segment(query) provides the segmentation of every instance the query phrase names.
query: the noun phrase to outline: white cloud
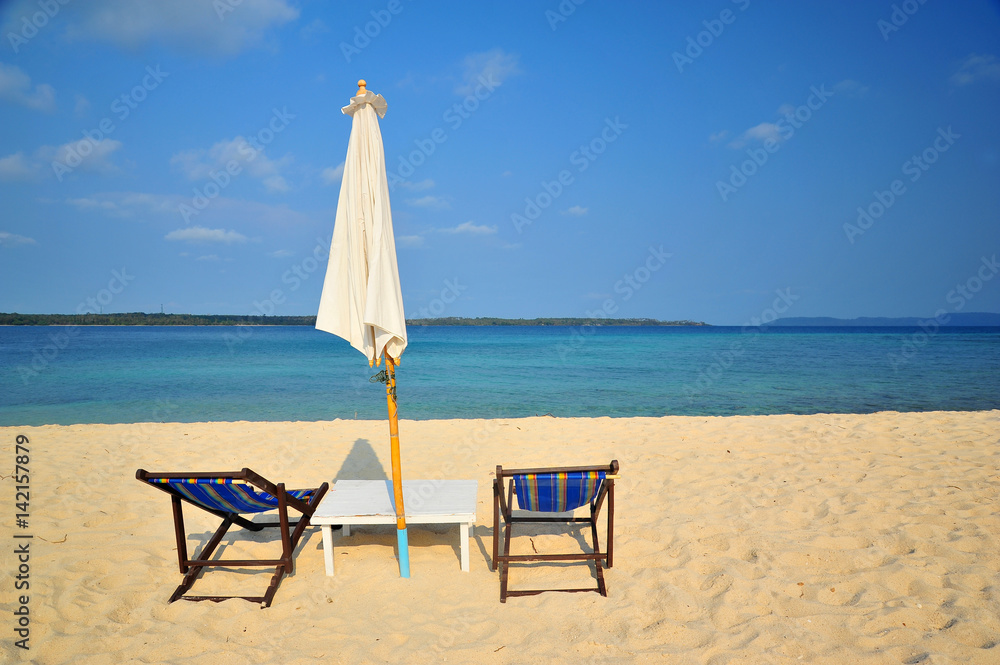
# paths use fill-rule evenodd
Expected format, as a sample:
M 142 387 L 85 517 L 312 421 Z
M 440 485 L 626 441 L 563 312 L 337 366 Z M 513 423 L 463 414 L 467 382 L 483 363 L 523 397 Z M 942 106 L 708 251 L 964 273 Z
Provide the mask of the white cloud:
M 261 181 L 269 192 L 287 192 L 290 188 L 280 170 L 291 163 L 292 158 L 287 155 L 278 160 L 270 160 L 262 149 L 259 153 L 243 136 L 237 136 L 232 139 L 218 142 L 208 149 L 196 149 L 179 152 L 171 158 L 170 163 L 192 180 L 206 179 L 227 169 L 232 162 L 242 170 L 232 177 L 239 177 L 244 172 Z
M 560 212 L 564 215 L 579 216 L 583 216 L 588 212 L 588 208 L 576 205 Z
M 99 3 L 73 3 L 64 10 L 71 19 L 66 34 L 71 40 L 108 42 L 131 51 L 154 46 L 166 46 L 186 55 L 192 51 L 223 55 L 234 55 L 246 49 L 262 44 L 269 29 L 297 19 L 300 11 L 285 0 L 244 0 L 237 2 L 222 0 L 211 2 L 204 0 L 104 0 Z
M 52 113 L 55 109 L 55 91 L 53 87 L 47 84 L 41 84 L 35 85 L 32 91 L 31 78 L 16 66 L 0 63 L 0 99 L 36 110 Z
M 219 256 L 214 254 L 209 254 L 211 255 L 206 255 L 200 256 L 195 259 L 198 261 L 218 261 L 220 260 Z
M 438 229 L 438 231 L 443 233 L 458 234 L 485 235 L 496 234 L 498 230 L 498 226 L 476 225 L 472 220 L 453 227 Z
M 0 231 L 0 247 L 11 247 L 23 245 L 30 245 L 37 244 L 33 238 L 23 236 L 7 232 Z
M 489 88 L 498 86 L 511 76 L 521 73 L 518 65 L 519 55 L 507 53 L 501 49 L 497 48 L 486 52 L 474 53 L 466 56 L 463 63 L 464 69 L 462 83 L 455 88 L 455 92 L 460 95 L 468 95 L 473 93 L 478 86 L 485 85 Z
M 38 176 L 39 166 L 37 163 L 29 163 L 24 157 L 23 152 L 19 152 L 0 159 L 0 180 L 31 180 Z
M 165 239 L 173 241 L 183 241 L 200 243 L 213 242 L 219 242 L 227 244 L 238 243 L 243 243 L 247 241 L 247 237 L 233 230 L 213 229 L 197 226 L 172 231 L 165 236 Z
M 325 168 L 321 173 L 321 178 L 326 185 L 332 185 L 341 182 L 345 165 L 345 162 L 341 162 L 338 166 Z
M 268 253 L 268 256 L 275 258 L 287 258 L 295 255 L 295 253 L 291 250 L 285 249 L 281 249 Z
M 415 199 L 408 199 L 407 204 L 417 207 L 436 209 L 445 209 L 451 207 L 448 201 L 442 198 L 431 195 L 428 195 L 423 197 Z
M 435 184 L 432 179 L 425 179 L 425 180 L 418 182 L 403 181 L 399 183 L 400 186 L 410 191 L 421 191 L 433 188 Z
M 982 80 L 1000 80 L 1000 62 L 993 54 L 970 54 L 964 61 L 956 73 L 952 75 L 951 81 L 954 85 L 963 86 Z
M 409 235 L 407 236 L 399 236 L 396 240 L 400 246 L 410 248 L 421 247 L 424 243 L 424 237 L 417 235 Z

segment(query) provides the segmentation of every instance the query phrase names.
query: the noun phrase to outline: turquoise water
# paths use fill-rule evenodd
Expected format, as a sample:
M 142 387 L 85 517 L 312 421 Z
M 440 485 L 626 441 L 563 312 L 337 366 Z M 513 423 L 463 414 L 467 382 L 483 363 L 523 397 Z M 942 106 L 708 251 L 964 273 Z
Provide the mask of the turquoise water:
M 946 328 L 928 333 L 918 328 L 729 328 L 410 327 L 410 343 L 397 376 L 401 419 L 555 416 L 616 416 L 706 415 L 1000 409 L 1000 328 Z M 306 327 L 0 327 L 0 425 L 21 425 L 174 421 L 384 419 L 384 388 L 368 382 L 371 372 L 362 355 L 334 336 Z

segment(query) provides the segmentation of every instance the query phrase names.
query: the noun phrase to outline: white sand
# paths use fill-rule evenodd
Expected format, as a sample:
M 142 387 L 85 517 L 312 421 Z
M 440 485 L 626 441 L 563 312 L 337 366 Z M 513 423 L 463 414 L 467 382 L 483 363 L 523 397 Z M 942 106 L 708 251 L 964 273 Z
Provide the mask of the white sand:
M 220 603 L 165 602 L 179 581 L 169 497 L 133 479 L 137 467 L 154 471 L 235 470 L 245 466 L 297 488 L 340 478 L 380 478 L 389 469 L 387 424 L 377 421 L 99 425 L 0 428 L 1 469 L 11 473 L 17 434 L 30 438 L 31 497 L 30 652 L 14 647 L 14 546 L 14 478 L 4 476 L 0 566 L 1 661 L 42 663 L 368 663 L 778 663 L 883 664 L 1000 663 L 1000 415 L 996 412 L 706 418 L 554 419 L 401 422 L 404 476 L 479 480 L 479 524 L 474 528 L 470 574 L 459 571 L 457 527 L 410 527 L 412 580 L 400 580 L 393 552 L 394 527 L 362 527 L 336 547 L 337 577 L 325 577 L 319 528 L 309 529 L 297 554 L 295 574 L 284 579 L 270 609 L 236 599 Z M 622 465 L 617 491 L 615 567 L 606 573 L 609 598 L 594 594 L 547 594 L 499 602 L 498 577 L 489 572 L 494 467 L 605 463 L 614 458 Z M 206 572 L 193 592 L 263 593 L 269 572 Z M 587 568 L 550 571 L 512 569 L 512 588 L 527 587 L 553 579 L 588 583 Z M 248 540 L 235 528 L 223 554 L 274 551 L 273 535 Z M 215 527 L 212 517 L 186 510 L 189 549 L 196 551 Z M 574 546 L 573 535 L 535 537 L 536 547 Z

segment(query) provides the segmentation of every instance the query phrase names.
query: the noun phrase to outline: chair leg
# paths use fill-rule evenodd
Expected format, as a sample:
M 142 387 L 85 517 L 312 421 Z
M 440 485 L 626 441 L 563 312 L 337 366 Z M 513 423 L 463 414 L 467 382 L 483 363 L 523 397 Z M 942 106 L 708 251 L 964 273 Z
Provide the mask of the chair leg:
M 599 593 L 606 598 L 607 592 L 603 572 L 601 557 L 594 560 Z M 592 533 L 595 554 L 599 555 L 601 554 L 598 535 L 596 514 L 591 521 Z
M 180 572 L 184 574 L 188 572 L 187 559 L 187 546 L 183 518 L 182 503 L 179 497 L 173 495 L 172 503 L 178 559 Z
M 508 576 L 510 565 L 506 559 L 509 555 L 512 524 L 507 521 L 504 531 L 504 558 L 500 560 L 499 564 L 500 580 L 500 597 L 501 603 L 506 603 L 508 584 Z
M 494 501 L 493 522 L 493 528 L 492 557 L 490 563 L 490 571 L 494 572 L 497 567 L 498 546 L 500 509 L 500 502 L 498 482 L 494 479 L 493 486 Z
M 608 531 L 607 536 L 607 568 L 613 568 L 613 539 L 614 517 L 614 488 L 615 482 L 613 478 L 609 482 L 607 518 L 607 527 Z

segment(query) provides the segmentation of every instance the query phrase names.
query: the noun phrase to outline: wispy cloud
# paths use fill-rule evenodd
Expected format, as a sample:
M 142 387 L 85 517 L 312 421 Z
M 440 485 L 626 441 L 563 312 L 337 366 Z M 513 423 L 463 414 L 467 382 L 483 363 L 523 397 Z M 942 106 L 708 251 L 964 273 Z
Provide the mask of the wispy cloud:
M 32 180 L 39 176 L 40 165 L 36 163 L 30 163 L 25 158 L 23 152 L 19 152 L 0 159 L 0 180 L 8 181 L 21 180 Z
M 718 143 L 724 141 L 730 134 L 728 130 L 723 130 L 714 133 L 709 136 L 709 141 L 713 143 Z
M 84 96 L 78 93 L 75 97 L 75 102 L 74 113 L 78 116 L 84 116 L 89 110 L 91 105 L 88 99 Z
M 17 246 L 38 244 L 33 238 L 7 232 L 0 231 L 0 247 L 10 248 Z
M 228 165 L 235 163 L 252 177 L 261 180 L 268 192 L 287 192 L 290 188 L 281 171 L 293 161 L 289 155 L 277 160 L 269 159 L 264 150 L 258 151 L 242 136 L 237 136 L 232 139 L 218 142 L 208 149 L 196 149 L 179 152 L 171 158 L 170 163 L 192 180 L 208 179 L 214 173 L 226 170 Z
M 299 33 L 302 38 L 307 41 L 311 41 L 317 39 L 322 35 L 329 33 L 330 29 L 322 19 L 317 18 L 300 29 Z
M 50 84 L 37 84 L 32 89 L 31 78 L 17 66 L 0 63 L 0 99 L 32 109 L 50 113 L 55 110 L 55 90 Z
M 498 226 L 478 225 L 471 221 L 460 224 L 454 227 L 442 228 L 436 230 L 441 233 L 458 234 L 483 235 L 497 234 L 498 230 Z
M 162 219 L 178 219 L 180 214 L 178 208 L 180 204 L 191 205 L 190 196 L 156 194 L 140 192 L 101 192 L 78 198 L 68 199 L 64 202 L 84 212 L 99 212 L 114 218 L 139 219 L 152 215 Z M 209 221 L 215 225 L 239 225 L 256 224 L 283 228 L 292 225 L 306 225 L 315 222 L 309 216 L 291 209 L 286 205 L 274 205 L 219 196 L 199 216 L 198 221 Z
M 414 248 L 424 246 L 424 238 L 419 235 L 407 235 L 397 237 L 396 240 L 400 246 L 408 248 Z
M 398 183 L 399 186 L 410 191 L 421 191 L 433 188 L 435 184 L 432 179 L 427 179 L 417 182 L 403 181 Z
M 588 208 L 577 205 L 574 205 L 567 209 L 560 212 L 563 215 L 578 216 L 582 216 L 588 213 Z
M 95 142 L 88 139 L 83 139 L 56 146 L 42 145 L 29 158 L 22 151 L 0 158 L 0 180 L 28 180 L 47 176 L 55 176 L 54 163 L 61 167 L 60 175 L 66 177 L 66 173 L 86 173 L 115 174 L 121 172 L 113 160 L 113 154 L 123 146 L 120 141 L 105 138 Z
M 415 199 L 408 199 L 406 202 L 410 205 L 415 207 L 435 209 L 445 209 L 450 208 L 450 204 L 445 198 L 430 195 L 429 195 Z
M 182 241 L 196 243 L 223 243 L 227 244 L 240 243 L 244 243 L 248 240 L 247 237 L 233 230 L 215 229 L 196 226 L 183 229 L 179 229 L 172 231 L 165 236 L 165 239 L 173 241 Z
M 275 258 L 288 258 L 296 254 L 291 250 L 285 249 L 281 249 L 268 253 L 268 256 Z
M 970 54 L 962 63 L 959 69 L 951 76 L 951 82 L 957 86 L 965 86 L 980 81 L 995 81 L 1000 80 L 1000 62 L 994 54 Z
M 74 3 L 66 33 L 69 40 L 108 42 L 125 49 L 134 51 L 155 46 L 165 46 L 185 55 L 194 52 L 221 55 L 235 55 L 246 49 L 263 44 L 268 30 L 297 19 L 300 11 L 287 0 L 242 0 L 238 2 L 208 2 L 200 0 L 103 0 L 98 3 Z
M 325 168 L 321 173 L 321 179 L 325 185 L 333 185 L 341 182 L 345 165 L 345 162 L 341 162 L 338 166 Z
M 850 79 L 846 79 L 833 85 L 832 88 L 835 94 L 853 97 L 862 97 L 866 95 L 871 88 L 862 84 L 857 81 Z
M 728 146 L 734 149 L 740 149 L 753 142 L 763 142 L 769 139 L 779 142 L 782 140 L 781 130 L 777 124 L 768 122 L 763 122 L 748 129 L 739 137 L 730 143 Z
M 519 64 L 519 55 L 508 53 L 497 47 L 489 51 L 471 54 L 465 57 L 463 64 L 464 69 L 462 81 L 455 89 L 456 93 L 462 95 L 472 94 L 478 86 L 485 85 L 492 87 L 500 86 L 507 78 L 520 73 Z

